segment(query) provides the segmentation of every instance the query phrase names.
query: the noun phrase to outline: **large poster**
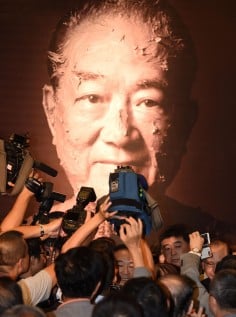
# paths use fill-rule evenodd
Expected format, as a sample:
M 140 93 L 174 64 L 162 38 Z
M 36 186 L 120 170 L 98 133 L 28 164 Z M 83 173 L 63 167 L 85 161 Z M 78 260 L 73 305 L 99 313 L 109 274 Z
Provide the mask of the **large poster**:
M 153 31 L 158 49 L 143 43 L 154 40 L 148 32 L 148 22 L 145 31 L 113 20 L 107 14 L 107 19 L 98 20 L 101 16 L 84 22 L 78 35 L 69 38 L 64 52 L 75 54 L 73 77 L 61 81 L 59 89 L 61 95 L 55 95 L 51 85 L 47 69 L 47 60 L 50 40 L 58 20 L 69 7 L 71 1 L 1 0 L 0 25 L 0 67 L 1 71 L 0 82 L 0 138 L 7 139 L 13 133 L 24 134 L 28 132 L 30 136 L 30 151 L 37 161 L 41 161 L 58 170 L 58 176 L 54 179 L 43 173 L 44 180 L 53 181 L 55 191 L 66 194 L 68 198 L 67 203 L 55 209 L 66 210 L 75 202 L 76 195 L 81 185 L 94 187 L 98 197 L 106 194 L 108 187 L 108 177 L 117 165 L 134 165 L 135 170 L 146 177 L 150 186 L 150 192 L 159 202 L 165 224 L 180 222 L 188 223 L 203 230 L 217 230 L 222 227 L 227 232 L 236 224 L 234 194 L 234 174 L 235 150 L 234 120 L 236 114 L 234 93 L 235 57 L 235 0 L 217 1 L 171 0 L 192 38 L 197 59 L 196 75 L 191 88 L 189 102 L 192 112 L 179 120 L 182 139 L 177 140 L 172 134 L 171 142 L 166 141 L 173 126 L 172 117 L 165 107 L 159 107 L 159 104 L 168 104 L 165 94 L 172 85 L 168 83 L 168 66 L 172 67 L 178 73 L 178 64 L 165 65 L 165 54 L 163 38 Z M 149 73 L 152 77 L 152 71 L 157 65 L 158 71 L 155 78 L 140 78 L 144 82 L 132 86 L 130 81 L 146 72 L 140 63 L 139 69 L 132 67 L 137 61 L 127 59 L 126 47 L 134 45 L 135 57 L 142 56 L 142 63 L 150 65 Z M 55 76 L 62 77 L 68 71 L 59 57 L 51 52 L 52 72 L 59 72 Z M 15 198 L 0 197 L 2 213 L 6 212 Z M 103 70 L 108 69 L 115 85 L 104 86 Z M 76 108 L 72 107 L 69 113 L 71 90 L 79 88 L 79 94 L 74 97 Z M 105 107 L 111 104 L 115 106 L 104 119 L 96 111 L 106 111 Z M 54 116 L 55 101 L 68 104 Z M 83 61 L 89 70 L 86 73 L 76 69 L 76 65 L 80 65 Z M 135 111 L 119 106 L 127 102 L 127 97 L 130 105 L 135 104 Z M 117 141 L 115 147 L 125 149 L 123 153 L 110 149 L 114 141 L 113 136 Z M 149 54 L 162 57 L 148 63 Z M 95 144 L 96 132 L 101 136 L 101 143 Z M 112 72 L 110 66 L 115 64 L 119 72 Z M 64 65 L 55 71 L 54 66 L 58 63 Z M 139 125 L 129 124 L 130 117 Z M 125 145 L 127 135 L 132 139 Z M 99 124 L 106 126 L 102 133 Z M 176 79 L 183 80 L 182 72 Z M 94 73 L 101 75 L 99 79 L 94 77 Z M 81 40 L 84 44 L 82 50 L 79 44 Z M 87 171 L 90 162 L 92 166 L 91 171 Z M 120 50 L 120 57 L 115 58 Z M 175 99 L 180 98 L 180 92 Z M 135 92 L 131 92 L 131 85 Z

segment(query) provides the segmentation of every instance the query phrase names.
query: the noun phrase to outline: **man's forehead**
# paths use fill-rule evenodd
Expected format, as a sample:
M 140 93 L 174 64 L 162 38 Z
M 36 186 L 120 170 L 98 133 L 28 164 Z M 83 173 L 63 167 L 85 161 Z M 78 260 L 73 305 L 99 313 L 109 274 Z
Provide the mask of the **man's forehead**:
M 160 36 L 155 35 L 150 24 L 145 24 L 136 19 L 130 19 L 118 17 L 113 17 L 107 16 L 103 22 L 99 21 L 85 21 L 80 25 L 79 25 L 70 33 L 68 33 L 68 39 L 64 47 L 64 53 L 65 57 L 71 56 L 78 51 L 81 57 L 96 54 L 98 51 L 100 55 L 104 48 L 106 53 L 110 50 L 112 54 L 108 54 L 110 58 L 114 58 L 114 49 L 118 51 L 123 47 L 123 52 L 128 45 L 135 55 L 148 59 L 152 59 L 154 56 L 160 58 L 160 48 L 163 52 L 163 46 L 158 44 L 161 40 Z M 163 58 L 166 59 L 162 51 Z
M 174 244 L 181 243 L 185 242 L 183 238 L 184 237 L 178 236 L 180 237 L 171 236 L 173 237 L 169 237 L 162 240 L 161 243 L 162 246 Z
M 133 260 L 132 259 L 128 259 L 120 258 L 121 259 L 117 259 L 116 261 L 118 264 L 122 263 L 129 264 L 133 264 Z

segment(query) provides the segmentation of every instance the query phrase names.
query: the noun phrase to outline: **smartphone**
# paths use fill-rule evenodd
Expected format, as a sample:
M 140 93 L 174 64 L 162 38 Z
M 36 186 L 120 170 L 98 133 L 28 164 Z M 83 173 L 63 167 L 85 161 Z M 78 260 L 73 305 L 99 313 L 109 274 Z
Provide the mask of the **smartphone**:
M 212 252 L 210 246 L 210 237 L 209 233 L 204 233 L 200 235 L 204 238 L 203 249 L 202 247 L 201 258 L 202 260 L 206 259 L 210 257 L 212 257 Z

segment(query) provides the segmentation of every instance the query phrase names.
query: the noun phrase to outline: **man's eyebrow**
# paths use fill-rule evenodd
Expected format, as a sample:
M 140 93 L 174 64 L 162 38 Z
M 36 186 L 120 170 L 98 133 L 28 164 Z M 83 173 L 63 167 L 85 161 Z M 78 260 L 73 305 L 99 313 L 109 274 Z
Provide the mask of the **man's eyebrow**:
M 140 89 L 146 89 L 150 88 L 163 89 L 167 87 L 167 83 L 163 81 L 161 81 L 158 79 L 153 79 L 151 80 L 149 79 L 145 80 L 143 80 L 138 82 L 136 85 L 137 90 Z
M 170 246 L 172 244 L 166 243 L 168 244 L 163 244 L 162 247 L 163 248 Z
M 136 90 L 152 88 L 160 89 L 164 89 L 167 87 L 167 83 L 165 81 L 158 79 L 145 79 L 139 81 L 134 85 L 134 89 Z M 102 74 L 94 73 L 93 72 L 77 71 L 72 71 L 73 74 L 81 80 L 87 81 L 92 80 L 104 79 L 106 77 Z
M 77 77 L 82 80 L 95 80 L 104 78 L 104 75 L 99 74 L 91 72 L 85 72 L 79 71 L 81 72 L 76 71 L 72 71 L 73 74 Z

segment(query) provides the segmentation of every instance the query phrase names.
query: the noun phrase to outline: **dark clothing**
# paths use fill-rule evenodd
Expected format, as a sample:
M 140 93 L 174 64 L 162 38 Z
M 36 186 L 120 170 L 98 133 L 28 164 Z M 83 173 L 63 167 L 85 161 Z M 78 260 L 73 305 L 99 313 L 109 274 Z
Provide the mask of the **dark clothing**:
M 211 281 L 209 278 L 205 278 L 205 279 L 201 281 L 201 282 L 208 292 L 209 292 L 210 281 Z

